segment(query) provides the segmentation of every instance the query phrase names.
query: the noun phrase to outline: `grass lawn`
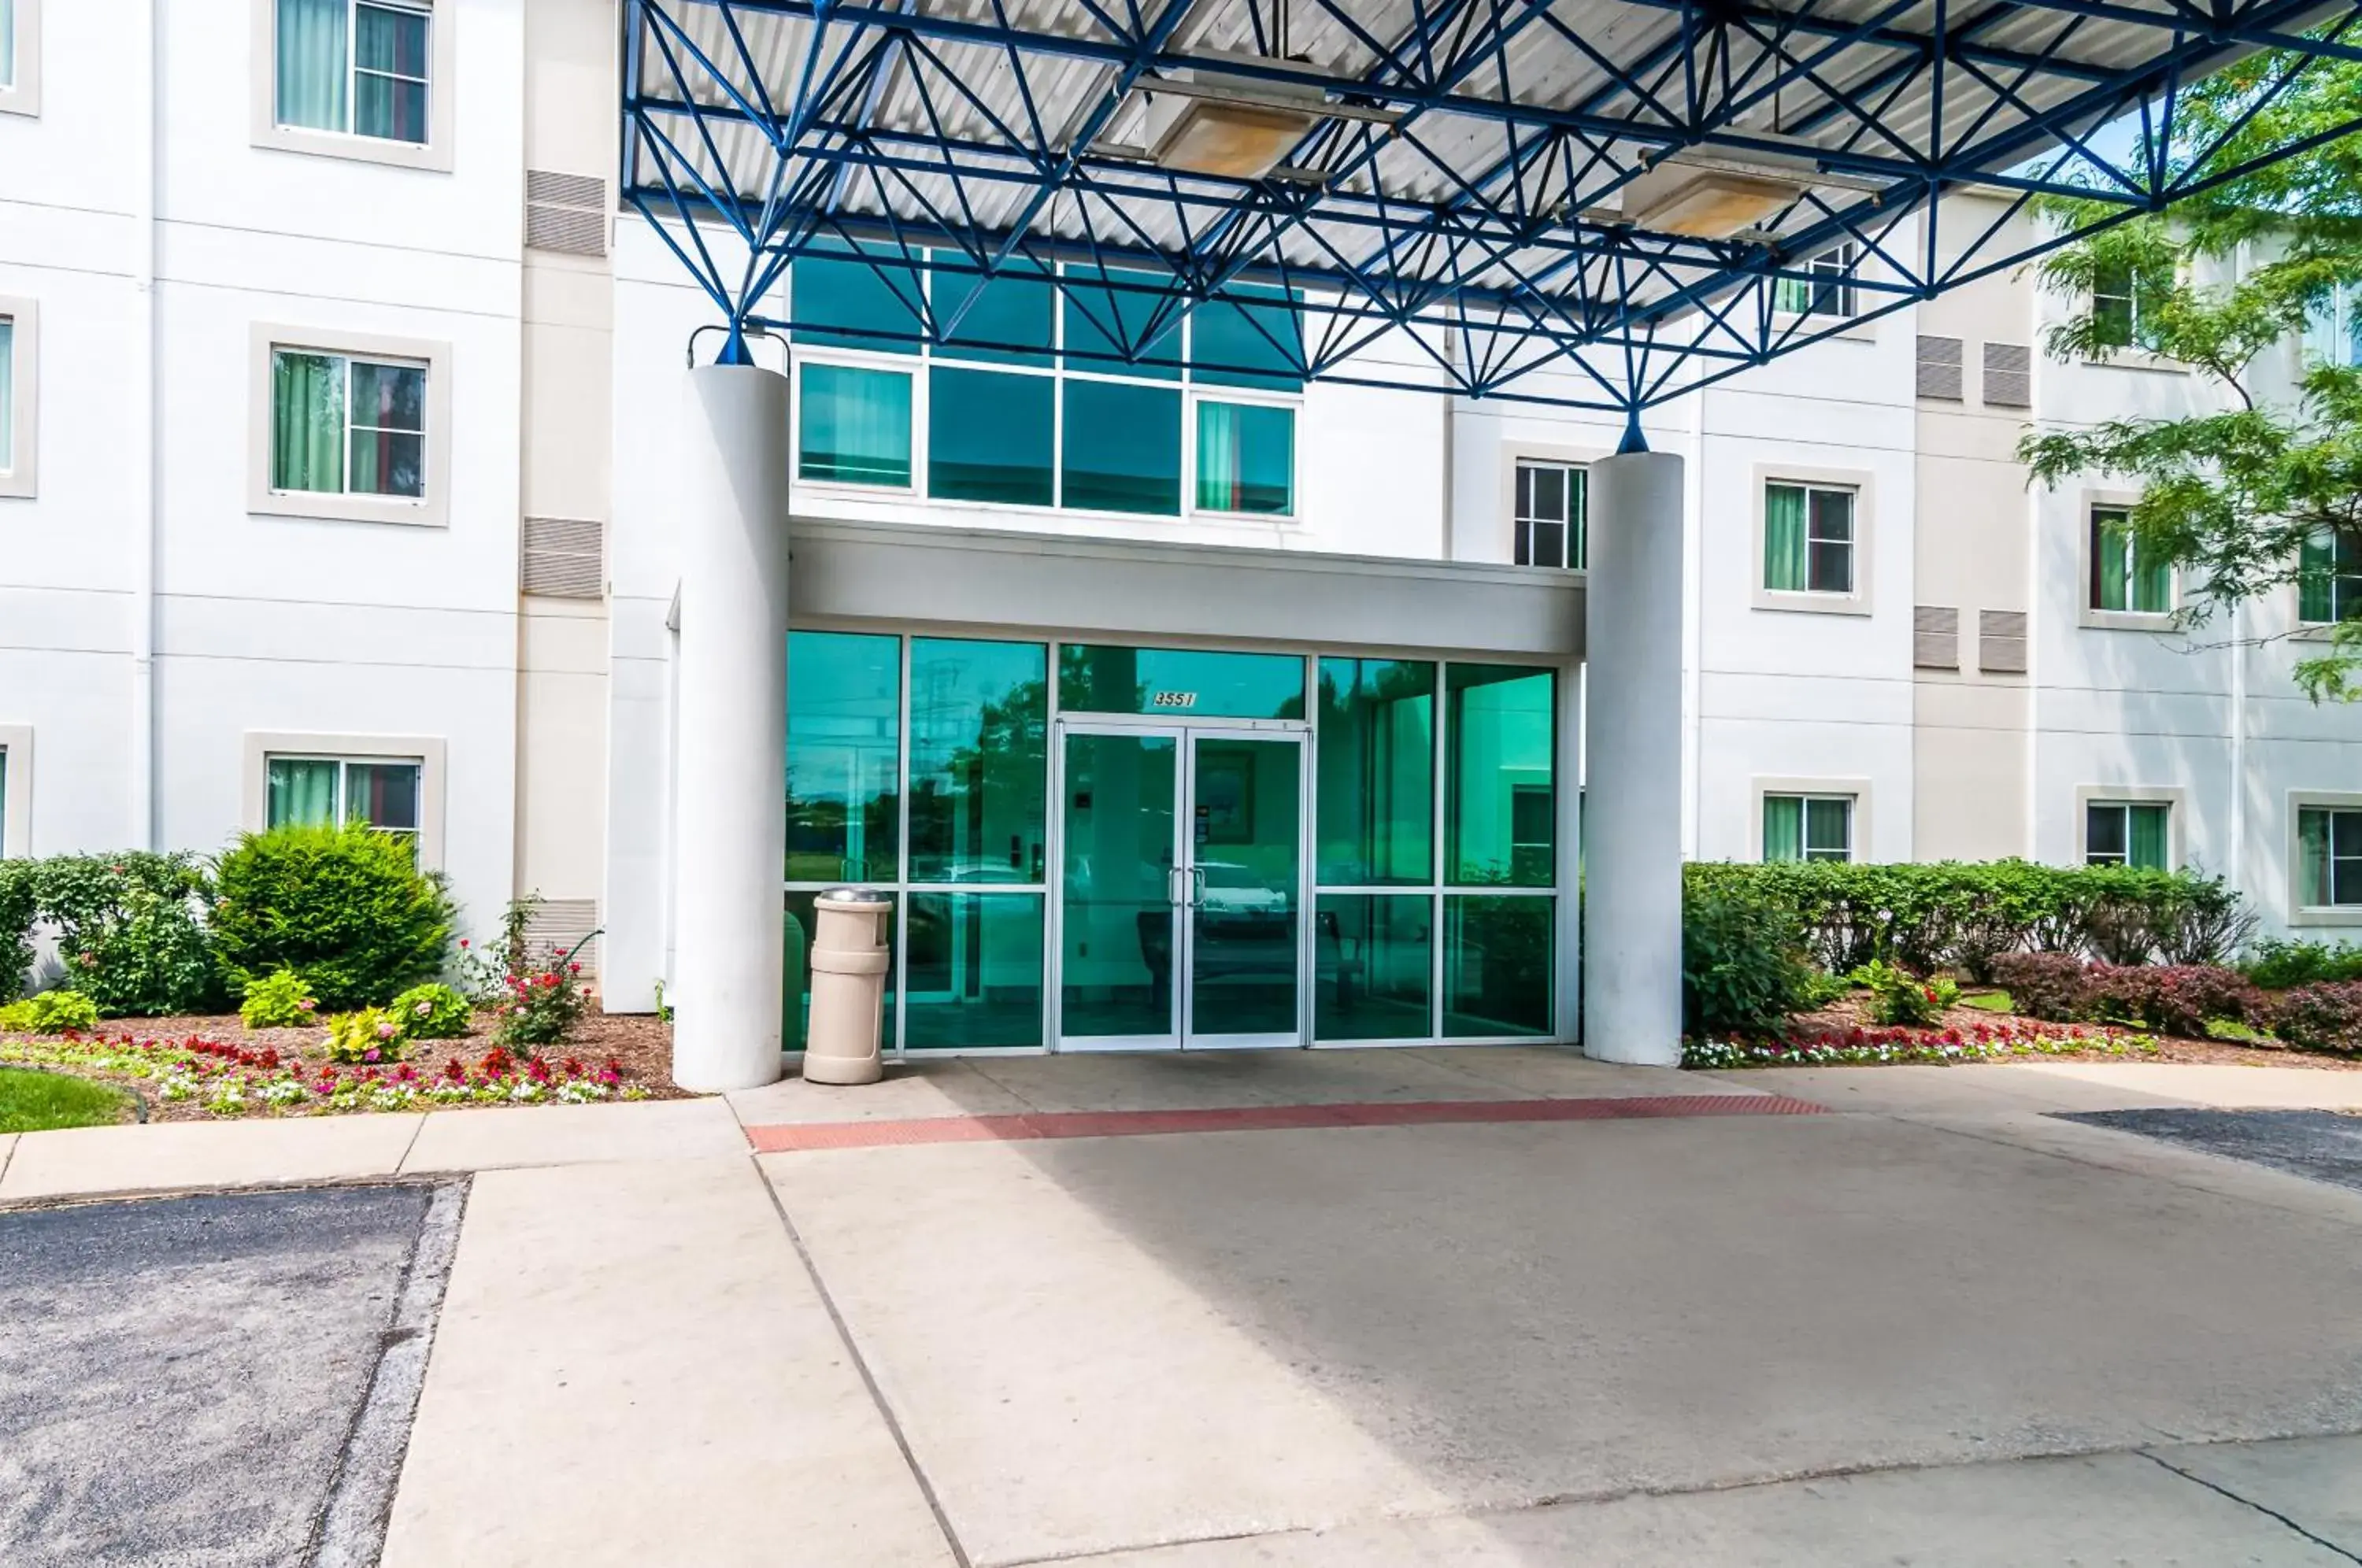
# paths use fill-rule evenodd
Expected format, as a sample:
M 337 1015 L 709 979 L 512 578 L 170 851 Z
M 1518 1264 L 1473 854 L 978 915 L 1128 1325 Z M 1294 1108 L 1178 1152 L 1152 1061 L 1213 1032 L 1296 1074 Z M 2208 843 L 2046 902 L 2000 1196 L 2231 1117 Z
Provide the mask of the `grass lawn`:
M 51 1073 L 0 1068 L 0 1134 L 117 1123 L 131 1120 L 132 1103 L 127 1096 L 111 1087 Z
M 1973 1007 L 1999 1013 L 2010 1013 L 2013 1010 L 2013 1000 L 2005 991 L 1993 989 L 1964 993 L 1959 999 L 1961 1005 Z

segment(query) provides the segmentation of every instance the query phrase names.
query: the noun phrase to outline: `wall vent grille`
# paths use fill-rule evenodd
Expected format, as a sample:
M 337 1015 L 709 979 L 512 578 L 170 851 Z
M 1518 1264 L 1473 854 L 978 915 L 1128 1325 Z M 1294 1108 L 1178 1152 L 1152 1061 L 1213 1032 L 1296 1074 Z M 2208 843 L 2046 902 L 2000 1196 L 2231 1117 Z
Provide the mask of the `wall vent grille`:
M 597 975 L 598 942 L 590 939 L 599 927 L 597 900 L 590 899 L 554 899 L 542 900 L 530 914 L 524 933 L 530 948 L 536 955 L 551 955 L 576 949 L 574 961 L 579 964 L 585 977 Z
M 524 518 L 521 532 L 520 591 L 526 595 L 597 600 L 603 597 L 603 524 L 587 519 Z
M 608 222 L 605 182 L 601 179 L 550 171 L 526 171 L 525 243 L 528 247 L 600 258 L 607 253 Z
M 1957 608 L 1922 605 L 1915 607 L 1914 637 L 1915 666 L 1921 668 L 1959 669 L 1960 662 L 1959 642 L 1959 612 Z
M 1987 342 L 1982 347 L 1981 400 L 1988 405 L 2023 408 L 2030 407 L 2031 356 L 2029 348 L 2024 345 Z
M 2024 612 L 1986 610 L 1980 612 L 1978 665 L 1981 670 L 1992 673 L 2025 673 L 2027 669 L 2027 614 Z
M 1960 338 L 1921 335 L 1917 337 L 1916 394 L 1922 398 L 1959 401 L 1963 399 L 1964 341 Z

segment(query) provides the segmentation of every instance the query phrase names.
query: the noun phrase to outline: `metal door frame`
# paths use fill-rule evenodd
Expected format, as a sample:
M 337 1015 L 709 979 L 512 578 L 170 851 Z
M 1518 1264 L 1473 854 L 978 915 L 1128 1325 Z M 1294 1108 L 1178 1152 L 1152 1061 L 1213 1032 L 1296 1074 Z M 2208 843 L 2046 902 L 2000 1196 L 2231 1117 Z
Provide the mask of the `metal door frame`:
M 1048 1015 L 1048 1048 L 1053 1054 L 1307 1048 L 1310 1042 L 1309 1014 L 1314 983 L 1310 891 L 1314 868 L 1311 811 L 1312 735 L 1309 722 L 1239 720 L 1177 721 L 1167 715 L 1093 714 L 1053 719 L 1051 754 L 1051 796 L 1046 832 L 1045 1010 Z M 1065 1030 L 1064 999 L 1068 737 L 1076 734 L 1170 738 L 1175 743 L 1173 855 L 1167 887 L 1175 893 L 1170 1033 L 1164 1035 L 1069 1036 Z M 1297 754 L 1297 878 L 1293 889 L 1297 956 L 1297 1024 L 1289 1034 L 1207 1036 L 1201 1040 L 1193 1036 L 1195 946 L 1194 903 L 1179 888 L 1195 867 L 1196 749 L 1199 738 L 1295 744 Z

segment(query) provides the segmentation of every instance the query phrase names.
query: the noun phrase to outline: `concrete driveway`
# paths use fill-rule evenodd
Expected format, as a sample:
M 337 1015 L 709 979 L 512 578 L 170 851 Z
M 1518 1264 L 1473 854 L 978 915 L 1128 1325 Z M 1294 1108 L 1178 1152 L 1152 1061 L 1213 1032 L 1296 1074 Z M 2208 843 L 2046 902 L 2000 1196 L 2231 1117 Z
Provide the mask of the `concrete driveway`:
M 386 1568 L 705 1567 L 1435 1568 L 1435 1564 L 2356 1563 L 2362 1543 L 2362 1192 L 2061 1114 L 2227 1105 L 2352 1107 L 2362 1074 L 2036 1066 L 1686 1075 L 1606 1067 L 1551 1050 L 934 1063 L 856 1091 L 791 1083 L 721 1100 L 426 1117 L 424 1129 L 231 1127 L 28 1135 L 0 1174 L 0 1200 L 100 1181 L 119 1191 L 256 1176 L 266 1132 L 316 1174 L 476 1173 L 383 1548 Z

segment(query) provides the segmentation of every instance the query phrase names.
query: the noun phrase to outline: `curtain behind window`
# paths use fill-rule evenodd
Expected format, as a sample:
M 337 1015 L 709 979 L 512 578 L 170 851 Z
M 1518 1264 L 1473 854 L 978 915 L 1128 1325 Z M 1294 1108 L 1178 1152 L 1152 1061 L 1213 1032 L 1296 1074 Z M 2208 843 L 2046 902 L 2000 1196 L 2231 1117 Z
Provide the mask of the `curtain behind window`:
M 342 461 L 344 440 L 344 363 L 328 356 L 274 352 L 272 408 L 271 488 L 283 491 L 341 491 L 345 488 Z
M 1764 585 L 1767 590 L 1802 591 L 1808 588 L 1808 548 L 1806 532 L 1806 491 L 1798 486 L 1768 485 L 1765 498 Z
M 2321 907 L 2331 903 L 2330 853 L 2330 812 L 2318 810 L 2301 810 L 2299 814 L 2300 904 L 2309 907 Z
M 328 825 L 336 821 L 336 795 L 338 764 L 332 760 L 273 758 L 268 764 L 267 825 Z
M 281 125 L 336 131 L 348 129 L 348 98 L 349 64 L 347 0 L 276 0 L 276 121 Z
M 2300 619 L 2309 622 L 2325 623 L 2336 620 L 2334 536 L 2323 532 L 2308 538 L 2300 548 Z
M 2160 804 L 2136 804 L 2128 808 L 2128 848 L 2127 864 L 2134 867 L 2147 869 L 2165 869 L 2169 867 L 2169 808 Z
M 0 0 L 0 86 L 12 87 L 15 83 L 15 38 L 16 23 L 14 0 Z
M 1798 797 L 1766 796 L 1763 800 L 1763 859 L 1766 863 L 1803 859 L 1803 801 Z
M 1806 853 L 1812 859 L 1842 860 L 1850 859 L 1850 802 L 1845 800 L 1816 799 L 1803 802 L 1807 830 L 1805 836 Z
M 1203 402 L 1198 404 L 1198 506 L 1204 509 L 1230 511 L 1242 510 L 1242 410 L 1236 405 Z

